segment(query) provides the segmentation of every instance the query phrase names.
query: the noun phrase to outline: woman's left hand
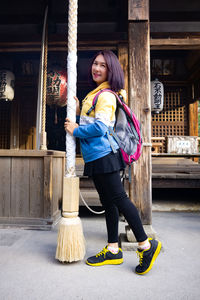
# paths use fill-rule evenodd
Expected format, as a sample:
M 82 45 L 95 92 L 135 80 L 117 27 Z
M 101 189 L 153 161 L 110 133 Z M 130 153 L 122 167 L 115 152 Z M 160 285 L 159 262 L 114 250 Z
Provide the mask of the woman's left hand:
M 73 122 L 68 118 L 64 119 L 66 120 L 64 124 L 64 127 L 66 131 L 72 135 L 73 135 L 73 132 L 75 128 L 79 127 L 79 126 L 78 124 Z

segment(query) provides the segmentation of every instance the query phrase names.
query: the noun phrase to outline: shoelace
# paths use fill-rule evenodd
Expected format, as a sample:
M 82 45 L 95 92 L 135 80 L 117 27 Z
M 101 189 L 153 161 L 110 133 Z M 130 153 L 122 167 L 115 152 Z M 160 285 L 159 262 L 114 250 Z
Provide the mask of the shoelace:
M 138 259 L 139 257 L 139 262 L 140 266 L 142 266 L 143 258 L 143 250 L 142 252 L 138 251 L 136 251 L 137 255 Z
M 96 257 L 103 255 L 107 254 L 105 253 L 109 251 L 104 247 L 103 250 L 96 254 Z

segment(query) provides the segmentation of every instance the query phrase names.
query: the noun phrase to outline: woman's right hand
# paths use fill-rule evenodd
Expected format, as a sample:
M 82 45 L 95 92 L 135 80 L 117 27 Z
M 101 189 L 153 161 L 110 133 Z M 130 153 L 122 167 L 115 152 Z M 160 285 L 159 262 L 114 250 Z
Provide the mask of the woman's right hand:
M 64 127 L 66 131 L 72 135 L 73 135 L 73 133 L 74 129 L 79 127 L 79 126 L 78 124 L 73 122 L 68 118 L 65 119 Z

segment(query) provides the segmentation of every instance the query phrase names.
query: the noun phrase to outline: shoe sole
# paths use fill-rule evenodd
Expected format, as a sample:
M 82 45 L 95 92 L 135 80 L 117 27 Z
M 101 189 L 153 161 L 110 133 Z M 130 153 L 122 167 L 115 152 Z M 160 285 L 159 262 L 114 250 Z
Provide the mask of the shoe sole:
M 137 272 L 136 273 L 140 275 L 143 275 L 149 272 L 152 268 L 154 263 L 160 252 L 161 248 L 162 245 L 160 241 L 159 240 L 157 248 L 154 254 L 149 267 L 148 266 L 147 270 L 141 273 Z
M 111 265 L 115 265 L 122 264 L 123 262 L 123 258 L 120 259 L 106 260 L 100 263 L 93 263 L 95 264 L 89 263 L 87 260 L 86 263 L 87 264 L 91 266 L 96 266 Z

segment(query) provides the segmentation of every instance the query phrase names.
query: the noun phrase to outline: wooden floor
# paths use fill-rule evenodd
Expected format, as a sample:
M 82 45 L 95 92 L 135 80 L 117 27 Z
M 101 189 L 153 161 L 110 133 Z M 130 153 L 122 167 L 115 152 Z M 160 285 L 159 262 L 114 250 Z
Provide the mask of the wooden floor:
M 181 158 L 157 157 L 152 157 L 152 189 L 171 189 L 175 188 L 178 189 L 182 188 L 191 189 L 200 189 L 200 164 L 199 164 L 191 159 L 185 158 Z M 90 205 L 98 206 L 100 204 L 97 193 L 91 180 L 86 177 L 82 176 L 83 172 L 83 160 L 78 158 L 76 162 L 76 168 L 77 174 L 80 178 L 81 193 L 88 203 Z M 82 205 L 82 202 L 80 198 L 80 205 Z
M 199 164 L 191 159 L 187 158 L 166 158 L 162 157 L 162 158 L 158 157 L 158 158 L 152 157 L 152 184 L 153 188 L 200 188 L 200 164 Z

